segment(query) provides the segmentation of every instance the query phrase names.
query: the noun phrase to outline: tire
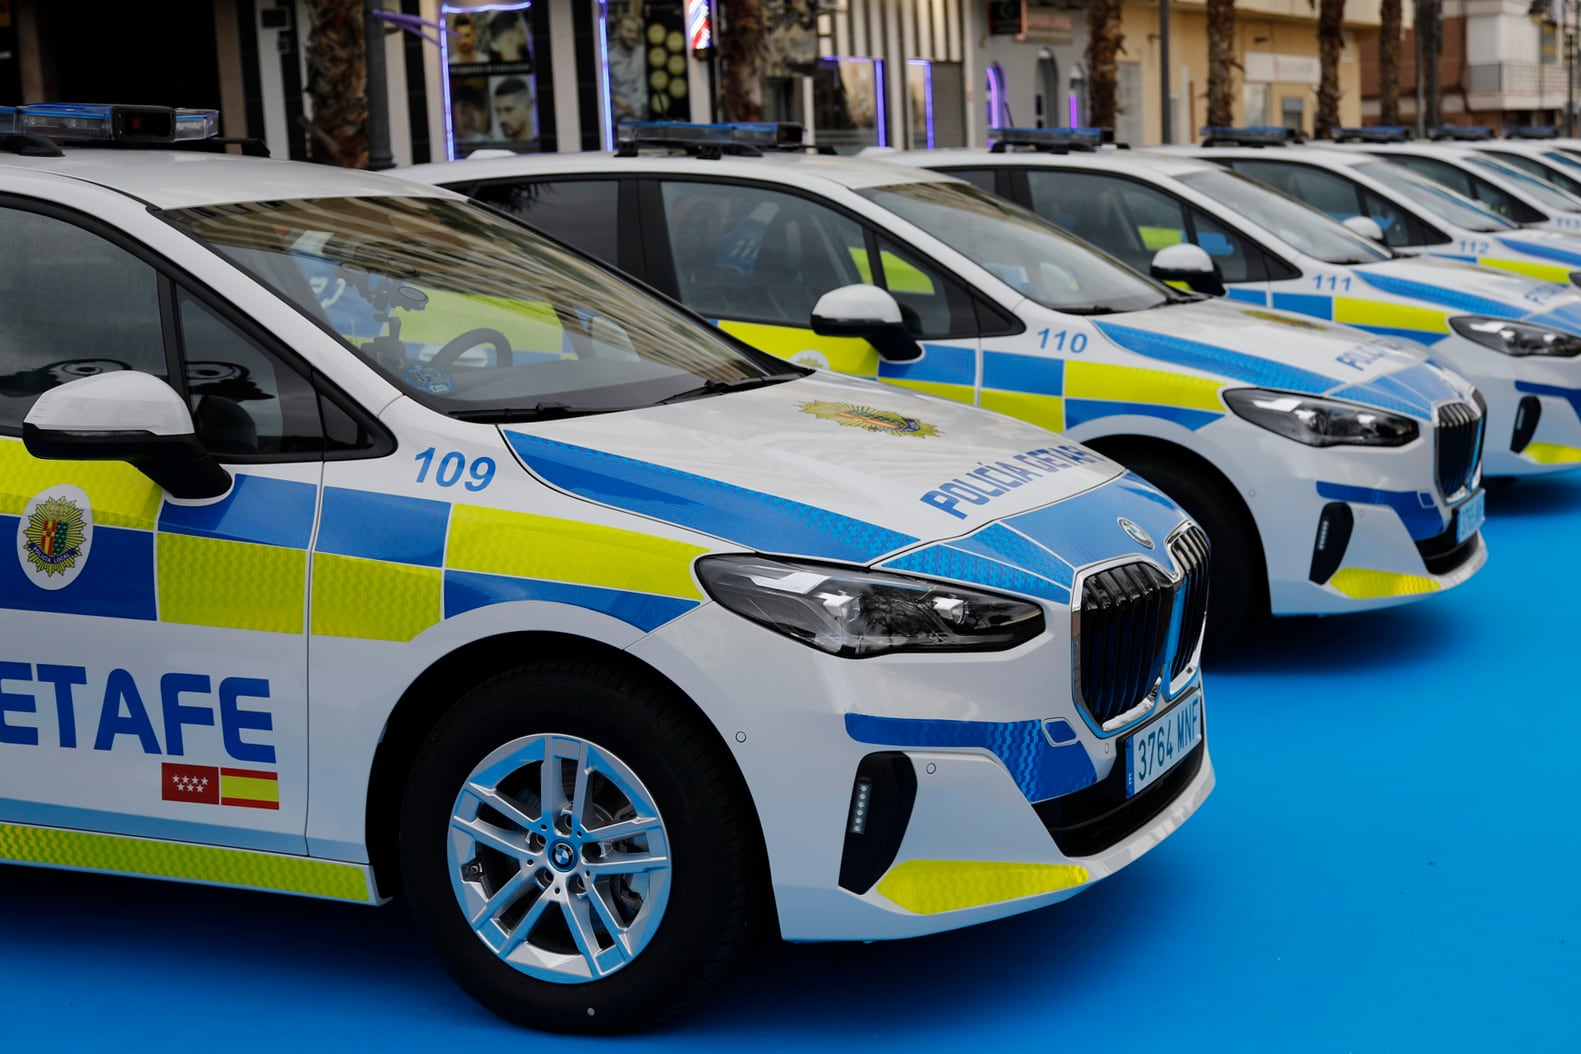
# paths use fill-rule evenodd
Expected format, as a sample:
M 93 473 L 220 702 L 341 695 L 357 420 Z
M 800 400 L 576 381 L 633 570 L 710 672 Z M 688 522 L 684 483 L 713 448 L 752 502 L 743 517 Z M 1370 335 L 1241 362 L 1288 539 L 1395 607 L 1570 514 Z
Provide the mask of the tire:
M 1144 450 L 1128 451 L 1116 459 L 1163 491 L 1186 511 L 1206 532 L 1211 547 L 1207 622 L 1204 640 L 1205 652 L 1216 655 L 1228 651 L 1269 619 L 1269 608 L 1266 558 L 1256 528 L 1243 502 L 1227 482 L 1184 459 L 1171 458 L 1167 453 Z
M 416 922 L 457 984 L 496 1014 L 532 1028 L 568 1032 L 615 1033 L 648 1027 L 697 999 L 745 952 L 758 895 L 762 894 L 755 832 L 739 776 L 714 732 L 672 693 L 634 675 L 583 661 L 544 661 L 505 672 L 464 695 L 445 714 L 421 747 L 409 777 L 401 811 L 399 851 L 405 891 Z M 538 804 L 556 787 L 543 779 L 550 756 L 559 763 L 558 804 L 547 818 Z M 616 823 L 624 837 L 598 836 Z

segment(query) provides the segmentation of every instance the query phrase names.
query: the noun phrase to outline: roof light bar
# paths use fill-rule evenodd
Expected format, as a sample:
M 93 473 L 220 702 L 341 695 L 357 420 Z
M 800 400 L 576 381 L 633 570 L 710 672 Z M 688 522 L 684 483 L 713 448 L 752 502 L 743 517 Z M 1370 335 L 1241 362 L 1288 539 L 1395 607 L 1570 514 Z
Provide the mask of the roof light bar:
M 988 136 L 991 152 L 1000 153 L 1011 147 L 1029 147 L 1041 150 L 1062 152 L 1070 150 L 1095 151 L 1100 145 L 1114 143 L 1114 130 L 1107 128 L 1084 127 L 1013 128 L 990 128 Z
M 1404 126 L 1352 126 L 1333 128 L 1333 141 L 1341 143 L 1348 142 L 1381 143 L 1406 142 L 1412 138 L 1412 131 Z
M 627 156 L 643 146 L 678 148 L 713 148 L 722 151 L 726 148 L 766 150 L 802 148 L 804 140 L 804 126 L 794 122 L 726 122 L 709 124 L 682 122 L 651 122 L 623 122 L 617 126 L 617 153 Z
M 1297 140 L 1298 130 L 1281 126 L 1254 126 L 1242 127 L 1208 126 L 1200 129 L 1204 146 L 1225 145 L 1248 146 L 1261 146 L 1282 145 Z
M 54 140 L 84 142 L 114 142 L 137 145 L 156 144 L 212 138 L 219 134 L 218 115 L 216 110 L 176 109 L 168 107 L 53 103 L 38 103 L 17 107 L 11 117 L 12 131 L 43 136 Z
M 0 135 L 12 134 L 16 130 L 15 119 L 17 111 L 15 107 L 0 106 Z
M 1506 139 L 1553 139 L 1558 137 L 1557 127 L 1553 125 L 1518 125 L 1506 127 L 1503 134 Z
M 1465 126 L 1447 125 L 1429 130 L 1429 138 L 1436 140 L 1465 141 L 1478 141 L 1491 140 L 1494 134 L 1489 126 Z

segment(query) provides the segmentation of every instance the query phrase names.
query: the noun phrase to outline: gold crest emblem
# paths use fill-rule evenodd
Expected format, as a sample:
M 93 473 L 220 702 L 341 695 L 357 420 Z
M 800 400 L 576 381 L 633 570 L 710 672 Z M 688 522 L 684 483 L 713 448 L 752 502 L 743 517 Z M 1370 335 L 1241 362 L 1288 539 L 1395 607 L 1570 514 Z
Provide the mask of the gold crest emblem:
M 1250 308 L 1246 308 L 1241 311 L 1245 316 L 1294 328 L 1320 331 L 1329 328 L 1326 324 L 1289 314 L 1284 314 Z
M 845 426 L 856 427 L 870 432 L 901 436 L 929 437 L 941 434 L 937 427 L 892 411 L 842 402 L 811 401 L 800 405 L 799 409 L 804 413 Z
M 76 566 L 86 540 L 85 517 L 80 505 L 66 498 L 52 497 L 38 503 L 29 516 L 23 531 L 25 559 L 38 571 L 47 576 L 63 575 Z

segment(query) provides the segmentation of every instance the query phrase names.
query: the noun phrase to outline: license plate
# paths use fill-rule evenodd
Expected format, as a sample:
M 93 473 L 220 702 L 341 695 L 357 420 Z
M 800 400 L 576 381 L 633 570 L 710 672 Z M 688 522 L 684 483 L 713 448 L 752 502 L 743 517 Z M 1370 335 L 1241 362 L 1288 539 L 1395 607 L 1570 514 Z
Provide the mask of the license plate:
M 1166 773 L 1203 740 L 1202 693 L 1195 692 L 1136 735 L 1126 740 L 1127 798 L 1137 794 Z
M 1485 519 L 1485 492 L 1479 491 L 1464 502 L 1456 511 L 1456 535 L 1457 545 L 1463 543 L 1481 528 Z

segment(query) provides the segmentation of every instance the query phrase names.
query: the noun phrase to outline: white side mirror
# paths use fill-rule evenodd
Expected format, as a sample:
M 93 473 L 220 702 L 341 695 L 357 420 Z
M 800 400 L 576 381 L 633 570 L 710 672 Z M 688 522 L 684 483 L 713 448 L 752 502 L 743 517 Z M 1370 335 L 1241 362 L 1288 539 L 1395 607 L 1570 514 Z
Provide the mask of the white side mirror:
M 1343 225 L 1354 233 L 1378 243 L 1384 242 L 1384 233 L 1380 225 L 1371 217 L 1360 215 L 1353 215 L 1342 221 Z
M 1182 242 L 1162 249 L 1152 259 L 1150 269 L 1152 276 L 1163 282 L 1180 282 L 1195 291 L 1217 296 L 1224 294 L 1225 290 L 1219 268 L 1206 251 L 1196 244 Z
M 859 337 L 872 344 L 884 360 L 891 362 L 912 362 L 922 358 L 923 351 L 905 326 L 902 308 L 891 293 L 874 285 L 853 284 L 827 292 L 820 297 L 811 312 L 811 327 L 816 334 L 826 336 Z

